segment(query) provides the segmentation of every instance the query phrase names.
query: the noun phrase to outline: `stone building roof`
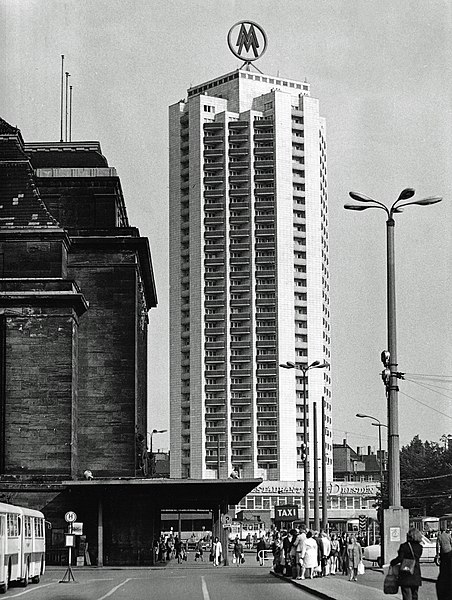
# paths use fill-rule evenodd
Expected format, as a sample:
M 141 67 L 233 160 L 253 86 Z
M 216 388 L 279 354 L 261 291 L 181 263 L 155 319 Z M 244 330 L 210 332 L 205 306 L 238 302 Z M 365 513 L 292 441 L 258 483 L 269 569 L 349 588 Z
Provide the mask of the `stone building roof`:
M 41 199 L 34 181 L 34 172 L 28 157 L 24 151 L 24 143 L 19 130 L 0 118 L 0 229 L 15 227 L 30 228 L 60 228 L 59 224 L 49 212 Z

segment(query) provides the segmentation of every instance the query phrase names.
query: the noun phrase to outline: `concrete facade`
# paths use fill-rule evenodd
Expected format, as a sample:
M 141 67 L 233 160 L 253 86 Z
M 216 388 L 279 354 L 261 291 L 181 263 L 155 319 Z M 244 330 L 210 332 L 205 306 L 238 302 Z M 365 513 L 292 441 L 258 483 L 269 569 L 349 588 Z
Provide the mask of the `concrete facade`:
M 169 108 L 170 154 L 170 284 L 171 388 L 170 392 L 171 476 L 186 478 L 226 478 L 234 468 L 244 477 L 259 477 L 272 480 L 301 480 L 303 476 L 303 443 L 307 443 L 311 477 L 314 471 L 312 406 L 325 400 L 327 478 L 332 481 L 331 369 L 309 371 L 308 414 L 304 416 L 301 372 L 280 370 L 277 364 L 291 361 L 304 366 L 316 360 L 330 362 L 330 335 L 328 241 L 325 120 L 319 114 L 319 100 L 310 97 L 310 84 L 239 70 L 187 90 L 187 99 Z M 308 418 L 309 439 L 303 440 L 304 417 Z M 321 440 L 321 418 L 317 440 Z

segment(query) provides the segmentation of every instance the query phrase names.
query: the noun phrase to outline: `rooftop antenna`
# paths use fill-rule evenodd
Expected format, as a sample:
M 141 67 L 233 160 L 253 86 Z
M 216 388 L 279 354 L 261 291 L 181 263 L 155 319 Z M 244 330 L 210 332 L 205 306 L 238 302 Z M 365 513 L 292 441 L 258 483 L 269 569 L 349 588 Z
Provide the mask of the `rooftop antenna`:
M 60 142 L 63 142 L 63 99 L 64 91 L 63 93 L 64 85 L 64 55 L 61 55 L 61 93 L 60 120 Z
M 71 143 L 72 139 L 72 94 L 73 86 L 71 85 L 69 89 L 70 89 L 69 102 L 69 140 Z
M 65 141 L 68 141 L 68 80 L 70 76 L 69 72 L 65 72 L 66 79 L 65 90 Z

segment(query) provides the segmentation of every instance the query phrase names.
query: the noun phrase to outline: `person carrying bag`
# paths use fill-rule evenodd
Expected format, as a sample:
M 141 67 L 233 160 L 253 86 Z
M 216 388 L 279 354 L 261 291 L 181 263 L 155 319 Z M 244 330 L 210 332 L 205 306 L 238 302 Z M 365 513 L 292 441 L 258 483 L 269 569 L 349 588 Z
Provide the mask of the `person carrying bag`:
M 399 571 L 398 582 L 401 588 L 402 596 L 403 600 L 418 600 L 418 590 L 421 585 L 421 573 L 419 560 L 422 554 L 423 549 L 421 545 L 422 535 L 416 528 L 409 528 L 407 535 L 407 541 L 399 546 L 398 556 L 389 562 L 391 566 L 400 565 Z
M 393 566 L 390 566 L 387 574 L 384 580 L 384 584 L 383 588 L 384 594 L 390 595 L 397 594 L 399 585 L 398 581 L 399 569 L 397 565 Z

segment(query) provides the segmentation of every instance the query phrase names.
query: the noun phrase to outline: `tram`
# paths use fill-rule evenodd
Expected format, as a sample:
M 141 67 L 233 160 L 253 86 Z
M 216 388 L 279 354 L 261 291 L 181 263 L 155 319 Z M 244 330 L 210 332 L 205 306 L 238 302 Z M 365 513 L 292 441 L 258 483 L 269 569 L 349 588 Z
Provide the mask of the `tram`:
M 26 587 L 29 582 L 38 583 L 45 570 L 45 535 L 44 528 L 45 522 L 43 513 L 35 510 L 3 503 L 0 503 L 0 593 L 6 592 L 11 583 L 17 582 Z

